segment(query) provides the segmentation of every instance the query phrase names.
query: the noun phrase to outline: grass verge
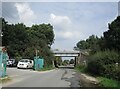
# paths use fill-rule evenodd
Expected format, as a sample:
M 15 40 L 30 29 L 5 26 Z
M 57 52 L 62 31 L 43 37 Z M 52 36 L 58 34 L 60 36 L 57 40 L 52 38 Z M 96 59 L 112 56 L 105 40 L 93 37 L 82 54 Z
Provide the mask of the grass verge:
M 97 78 L 100 82 L 100 86 L 105 87 L 113 87 L 120 88 L 120 81 L 115 80 L 106 78 L 104 77 L 97 77 Z
M 54 69 L 56 68 L 51 66 L 47 66 L 41 69 L 38 70 L 40 71 L 45 71 Z
M 104 77 L 98 76 L 96 76 L 88 72 L 87 72 L 85 67 L 81 65 L 79 65 L 75 67 L 75 70 L 79 72 L 84 73 L 91 76 L 96 77 L 99 82 L 99 87 L 114 87 L 118 89 L 119 87 L 120 89 L 120 81 L 115 80 Z

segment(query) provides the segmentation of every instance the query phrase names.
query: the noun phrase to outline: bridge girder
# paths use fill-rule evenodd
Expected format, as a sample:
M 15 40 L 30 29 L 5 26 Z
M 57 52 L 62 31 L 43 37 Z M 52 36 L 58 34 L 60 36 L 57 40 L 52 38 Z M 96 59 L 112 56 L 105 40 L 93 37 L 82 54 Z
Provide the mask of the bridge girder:
M 78 57 L 80 55 L 78 54 L 54 54 L 54 56 L 63 57 Z
M 80 51 L 53 51 L 54 55 L 54 56 L 63 57 L 78 57 L 80 55 Z

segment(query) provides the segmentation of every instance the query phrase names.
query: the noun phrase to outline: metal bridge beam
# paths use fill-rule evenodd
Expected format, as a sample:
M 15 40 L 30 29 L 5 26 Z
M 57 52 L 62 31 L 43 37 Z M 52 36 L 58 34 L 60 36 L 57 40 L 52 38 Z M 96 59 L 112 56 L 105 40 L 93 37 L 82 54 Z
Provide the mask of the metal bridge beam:
M 64 57 L 62 56 L 67 57 L 75 57 L 79 55 L 77 54 L 54 54 L 54 56 L 59 56 Z

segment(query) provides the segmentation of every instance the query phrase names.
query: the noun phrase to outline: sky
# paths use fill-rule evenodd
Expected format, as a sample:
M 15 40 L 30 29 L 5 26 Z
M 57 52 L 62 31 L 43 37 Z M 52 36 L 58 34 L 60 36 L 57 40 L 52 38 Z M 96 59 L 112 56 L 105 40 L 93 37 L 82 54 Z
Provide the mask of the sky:
M 9 23 L 13 23 L 14 24 L 19 22 L 20 24 L 21 22 L 23 23 L 27 26 L 31 26 L 34 24 L 50 23 L 54 27 L 55 39 L 53 46 L 52 44 L 52 49 L 67 50 L 73 50 L 73 47 L 76 46 L 76 43 L 81 40 L 85 40 L 86 39 L 93 34 L 99 36 L 97 37 L 101 37 L 103 33 L 103 32 L 108 30 L 108 23 L 111 23 L 118 15 L 118 2 L 2 2 L 2 17 L 4 17 Z
M 118 14 L 120 17 L 120 0 L 118 3 Z

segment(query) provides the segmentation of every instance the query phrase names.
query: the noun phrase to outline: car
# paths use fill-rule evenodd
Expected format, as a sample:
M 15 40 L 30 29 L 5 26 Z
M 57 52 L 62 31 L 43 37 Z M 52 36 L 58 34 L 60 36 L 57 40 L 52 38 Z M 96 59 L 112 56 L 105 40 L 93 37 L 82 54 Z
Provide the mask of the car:
M 34 65 L 33 60 L 27 59 L 22 59 L 18 62 L 17 66 L 18 70 L 20 68 L 27 68 L 25 69 L 29 68 L 33 68 L 33 63 Z
M 7 66 L 10 67 L 17 67 L 17 63 L 19 63 L 14 59 L 8 59 L 7 62 Z

